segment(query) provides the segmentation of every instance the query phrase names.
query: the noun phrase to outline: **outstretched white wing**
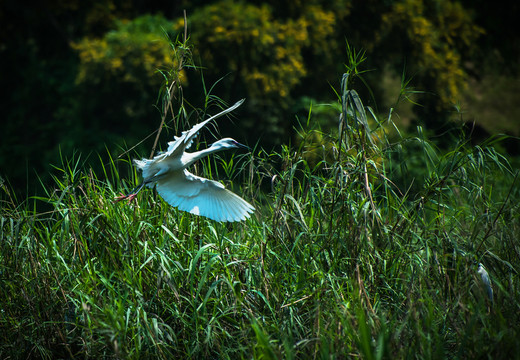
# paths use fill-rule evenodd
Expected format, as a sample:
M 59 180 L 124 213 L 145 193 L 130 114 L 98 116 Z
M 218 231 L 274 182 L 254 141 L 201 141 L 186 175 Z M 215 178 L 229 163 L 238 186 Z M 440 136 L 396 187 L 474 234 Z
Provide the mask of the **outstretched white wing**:
M 157 181 L 157 190 L 164 200 L 173 206 L 177 207 L 181 210 L 189 212 L 193 214 L 204 216 L 217 221 L 229 222 L 245 220 L 254 211 L 254 207 L 237 195 L 226 189 L 221 183 L 196 176 L 186 170 L 169 173 Z
M 197 135 L 200 130 L 209 122 L 232 111 L 241 105 L 245 101 L 242 99 L 237 102 L 229 108 L 223 111 L 192 127 L 190 130 L 182 132 L 181 136 L 175 138 L 175 140 L 168 143 L 168 148 L 166 152 L 156 157 L 162 156 L 162 158 L 167 157 L 174 155 L 180 155 L 185 150 L 190 147 L 194 139 Z
M 209 122 L 232 111 L 241 105 L 245 99 L 241 99 L 229 108 L 219 113 L 196 125 L 190 130 L 182 132 L 181 136 L 175 137 L 175 141 L 169 142 L 167 151 L 157 155 L 152 159 L 144 159 L 140 160 L 134 159 L 134 165 L 143 171 L 143 177 L 145 180 L 149 180 L 160 172 L 165 170 L 160 164 L 164 159 L 177 156 L 180 158 L 186 149 L 190 146 L 200 130 Z M 149 187 L 154 186 L 150 182 Z

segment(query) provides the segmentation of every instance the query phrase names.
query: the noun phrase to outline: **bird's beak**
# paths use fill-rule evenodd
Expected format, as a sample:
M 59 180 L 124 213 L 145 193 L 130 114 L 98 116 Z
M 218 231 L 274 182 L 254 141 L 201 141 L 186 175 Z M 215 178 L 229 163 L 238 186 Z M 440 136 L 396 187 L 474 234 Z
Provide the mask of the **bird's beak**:
M 240 148 L 247 149 L 245 150 L 251 151 L 251 148 L 247 146 L 240 143 L 236 142 L 236 145 Z

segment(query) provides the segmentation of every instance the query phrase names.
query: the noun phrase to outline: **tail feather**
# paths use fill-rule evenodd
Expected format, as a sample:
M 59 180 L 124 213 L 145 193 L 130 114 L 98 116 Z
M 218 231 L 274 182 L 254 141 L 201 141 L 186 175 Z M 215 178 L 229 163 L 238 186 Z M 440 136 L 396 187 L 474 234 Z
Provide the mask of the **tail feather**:
M 133 162 L 136 167 L 141 170 L 143 170 L 146 165 L 148 161 L 147 159 L 140 160 L 134 159 Z
M 140 170 L 142 171 L 142 175 L 145 182 L 146 181 L 153 177 L 154 173 L 156 170 L 153 165 L 154 161 L 155 160 L 145 159 L 140 160 L 134 159 L 133 162 L 136 167 Z

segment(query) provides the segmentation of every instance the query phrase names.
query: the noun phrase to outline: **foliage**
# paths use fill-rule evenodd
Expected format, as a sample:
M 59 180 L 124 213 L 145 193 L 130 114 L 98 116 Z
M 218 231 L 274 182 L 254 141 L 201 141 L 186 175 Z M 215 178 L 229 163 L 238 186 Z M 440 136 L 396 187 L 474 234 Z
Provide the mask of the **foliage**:
M 430 130 L 442 127 L 450 114 L 444 112 L 460 99 L 468 79 L 465 67 L 475 49 L 475 42 L 484 31 L 473 23 L 470 13 L 457 2 L 445 1 L 397 1 L 383 4 L 379 3 L 347 1 L 324 2 L 320 1 L 302 2 L 237 2 L 222 0 L 194 8 L 190 13 L 191 38 L 196 46 L 195 52 L 206 69 L 205 75 L 210 82 L 216 82 L 224 72 L 233 80 L 224 83 L 220 92 L 231 98 L 245 95 L 249 100 L 249 119 L 243 126 L 263 135 L 262 141 L 266 147 L 277 145 L 292 131 L 291 110 L 305 97 L 323 100 L 331 90 L 321 86 L 327 82 L 334 83 L 342 70 L 336 66 L 345 55 L 344 41 L 345 35 L 356 44 L 367 49 L 372 69 L 381 69 L 388 65 L 400 73 L 407 64 L 407 74 L 414 74 L 414 87 L 431 90 L 421 93 L 416 99 L 422 106 L 417 109 L 417 116 Z M 376 97 L 370 101 L 373 106 L 383 91 L 376 73 L 366 76 Z M 178 19 L 176 29 L 181 30 L 183 19 Z
M 243 87 L 253 99 L 267 98 L 282 104 L 307 73 L 309 66 L 305 58 L 308 52 L 323 57 L 338 51 L 337 45 L 331 40 L 339 15 L 324 7 L 311 3 L 298 6 L 298 15 L 287 18 L 280 18 L 274 8 L 266 4 L 258 5 L 224 0 L 202 7 L 190 16 L 192 27 L 192 38 L 210 74 L 217 69 L 220 74 L 223 68 L 212 65 L 221 64 L 240 78 Z M 339 13 L 344 15 L 344 11 Z
M 171 32 L 173 25 L 161 16 L 144 15 L 131 21 L 125 20 L 116 21 L 116 28 L 112 31 L 107 32 L 102 38 L 84 38 L 79 42 L 72 45 L 78 53 L 80 61 L 77 78 L 77 83 L 90 82 L 96 84 L 117 81 L 130 85 L 137 86 L 142 83 L 158 87 L 162 82 L 162 78 L 157 75 L 157 69 L 169 68 L 174 59 L 170 58 L 172 54 L 167 36 Z
M 419 72 L 418 82 L 438 94 L 437 104 L 443 108 L 459 99 L 467 79 L 463 63 L 475 49 L 474 44 L 484 30 L 473 23 L 470 13 L 463 8 L 460 3 L 451 1 L 409 0 L 391 2 L 388 6 L 369 3 L 355 3 L 351 1 L 321 2 L 317 1 L 292 4 L 278 3 L 276 8 L 268 2 L 261 5 L 223 0 L 196 9 L 190 16 L 193 39 L 210 74 L 217 69 L 220 75 L 223 66 L 238 77 L 250 98 L 271 97 L 279 104 L 294 93 L 300 84 L 308 88 L 302 80 L 329 79 L 337 74 L 334 64 L 345 54 L 341 44 L 346 34 L 373 54 L 384 49 L 385 59 L 374 56 L 374 65 L 379 67 L 387 63 L 397 63 L 403 66 L 403 60 L 414 65 L 413 71 Z M 365 15 L 366 24 L 356 27 L 360 15 Z M 407 53 L 408 59 L 403 59 L 403 52 Z
M 518 173 L 512 170 L 507 160 L 494 150 L 495 139 L 473 148 L 462 137 L 449 152 L 441 152 L 421 133 L 389 142 L 386 127 L 393 126 L 391 115 L 381 122 L 351 85 L 360 72 L 357 63 L 350 63 L 338 90 L 340 131 L 330 135 L 328 154 L 316 164 L 306 160 L 307 140 L 315 131 L 310 110 L 308 123 L 300 128 L 301 141 L 296 148 L 285 144 L 278 153 L 255 149 L 252 154 L 207 159 L 197 168 L 212 178 L 224 178 L 258 208 L 254 217 L 243 223 L 223 224 L 175 210 L 152 191 L 141 192 L 134 204 L 113 203 L 118 187 L 133 187 L 139 176 L 132 170 L 124 181 L 118 161 L 105 162 L 100 174 L 82 168 L 80 158 L 64 160 L 45 196 L 34 200 L 52 204 L 51 212 L 39 213 L 10 199 L 8 187 L 2 187 L 2 210 L 0 226 L 0 357 L 28 358 L 250 358 L 345 358 L 350 357 L 379 358 L 512 357 L 519 352 L 520 320 L 520 253 L 517 237 L 520 230 Z M 495 296 L 491 304 L 487 299 L 476 267 L 482 262 L 491 276 Z
M 232 80 L 223 83 L 221 92 L 230 97 L 246 96 L 249 100 L 250 120 L 243 125 L 248 129 L 254 129 L 255 133 L 265 134 L 263 140 L 268 147 L 278 143 L 287 135 L 291 128 L 285 119 L 288 110 L 294 103 L 296 89 L 306 85 L 304 80 L 318 78 L 325 73 L 335 76 L 331 63 L 337 64 L 335 57 L 341 50 L 341 45 L 335 41 L 335 27 L 348 11 L 348 7 L 336 12 L 316 2 L 295 5 L 281 4 L 272 5 L 264 3 L 260 5 L 252 3 L 223 0 L 197 8 L 189 15 L 191 41 L 196 44 L 195 57 L 199 57 L 205 69 L 205 76 L 209 82 L 215 82 L 224 74 L 228 73 Z M 182 19 L 179 19 L 176 27 L 179 31 L 182 27 Z M 321 66 L 314 66 L 317 59 L 321 62 Z
M 70 154 L 75 150 L 103 153 L 106 146 L 110 152 L 126 147 L 126 143 L 139 144 L 143 137 L 162 127 L 166 120 L 171 124 L 172 119 L 165 119 L 163 114 L 157 115 L 163 101 L 172 101 L 175 96 L 181 98 L 181 86 L 186 83 L 184 70 L 191 65 L 191 55 L 187 40 L 182 41 L 178 38 L 168 38 L 172 33 L 172 23 L 160 16 L 147 15 L 128 21 L 116 21 L 116 28 L 100 38 L 84 38 L 80 41 L 72 44 L 79 57 L 80 63 L 77 71 L 75 92 L 78 98 L 82 98 L 81 102 L 64 102 L 56 117 L 62 119 L 62 132 L 67 134 L 66 138 L 59 143 L 60 151 Z M 110 104 L 100 99 L 110 99 Z
M 71 108 L 63 115 L 77 120 L 83 118 L 98 115 L 89 121 L 90 125 L 98 123 L 104 124 L 109 123 L 113 126 L 124 125 L 144 129 L 142 124 L 155 114 L 152 105 L 156 102 L 154 98 L 158 88 L 163 84 L 164 76 L 160 72 L 178 68 L 181 61 L 178 51 L 170 46 L 168 36 L 172 34 L 172 23 L 160 16 L 145 15 L 130 21 L 118 21 L 115 30 L 108 32 L 101 38 L 85 38 L 72 45 L 78 54 L 80 61 L 76 79 L 78 92 L 85 94 L 96 93 L 100 96 L 109 96 L 111 100 L 111 110 L 102 111 L 98 106 L 104 106 L 102 101 L 85 101 L 76 108 Z M 184 76 L 183 70 L 178 74 L 179 86 Z M 112 117 L 112 121 L 107 121 L 106 115 Z
M 360 91 L 370 106 L 381 103 L 379 95 L 384 91 L 379 75 L 382 68 L 413 76 L 413 86 L 424 91 L 415 124 L 425 124 L 428 129 L 437 128 L 446 116 L 445 110 L 457 99 L 469 75 L 476 77 L 487 71 L 482 66 L 482 54 L 499 54 L 491 61 L 498 70 L 504 68 L 504 63 L 516 64 L 514 41 L 514 16 L 507 13 L 510 6 L 494 7 L 486 3 L 437 0 L 360 1 L 356 0 L 264 1 L 195 1 L 153 2 L 110 0 L 90 2 L 56 0 L 37 4 L 28 11 L 21 9 L 13 1 L 0 4 L 0 47 L 3 75 L 0 80 L 2 87 L 9 90 L 3 100 L 5 115 L 1 131 L 9 134 L 0 145 L 0 167 L 2 175 L 10 178 L 18 193 L 33 194 L 38 183 L 32 169 L 47 183 L 50 163 L 58 163 L 60 151 L 70 157 L 75 149 L 83 153 L 98 152 L 137 143 L 157 128 L 158 88 L 164 79 L 160 72 L 177 61 L 172 54 L 169 41 L 175 42 L 184 25 L 183 9 L 187 9 L 190 35 L 196 48 L 195 61 L 204 66 L 205 83 L 214 84 L 224 76 L 227 80 L 219 83 L 218 91 L 226 99 L 248 97 L 245 132 L 259 137 L 266 148 L 277 146 L 293 135 L 294 108 L 307 98 L 329 103 L 333 97 L 330 84 L 336 85 L 343 71 L 341 64 L 345 56 L 345 37 L 355 46 L 366 49 L 373 75 L 366 75 L 375 99 Z M 193 70 L 180 74 L 186 91 L 195 107 L 201 107 L 205 97 L 200 94 L 202 74 Z M 14 157 L 23 159 L 24 167 L 10 160 Z M 490 10 L 501 17 L 493 20 L 487 16 Z M 480 57 L 474 57 L 476 46 L 481 46 Z M 502 49 L 509 48 L 507 57 L 502 58 Z M 498 36 L 497 26 L 507 36 Z M 485 116 L 496 118 L 497 110 Z M 483 26 L 487 29 L 486 36 L 481 36 Z M 508 110 L 499 113 L 512 117 Z
M 461 98 L 461 91 L 465 89 L 467 78 L 464 68 L 463 62 L 468 53 L 475 50 L 473 43 L 485 31 L 473 23 L 470 14 L 464 9 L 460 3 L 446 0 L 435 1 L 421 0 L 404 0 L 394 2 L 391 11 L 383 15 L 383 31 L 387 33 L 396 32 L 396 36 L 401 38 L 405 35 L 402 47 L 408 47 L 416 65 L 426 78 L 430 79 L 431 88 L 440 96 L 440 104 L 452 104 Z M 388 37 L 383 36 L 383 41 L 388 41 Z
M 479 81 L 471 80 L 469 89 L 465 91 L 465 101 L 462 102 L 462 110 L 466 119 L 473 119 L 477 120 L 477 125 L 482 127 L 489 133 L 493 133 L 500 132 L 516 136 L 520 136 L 520 130 L 517 119 L 520 119 L 520 109 L 516 106 L 517 100 L 517 94 L 520 93 L 520 82 L 512 76 L 496 75 L 483 75 Z M 517 146 L 517 150 L 514 153 L 518 154 L 519 150 Z

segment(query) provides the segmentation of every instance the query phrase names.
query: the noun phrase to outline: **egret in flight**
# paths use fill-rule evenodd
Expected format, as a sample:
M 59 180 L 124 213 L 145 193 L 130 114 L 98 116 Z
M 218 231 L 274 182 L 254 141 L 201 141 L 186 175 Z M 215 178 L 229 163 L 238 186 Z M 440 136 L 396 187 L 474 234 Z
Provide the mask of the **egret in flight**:
M 221 183 L 192 174 L 186 169 L 200 159 L 213 153 L 228 149 L 243 148 L 250 149 L 231 138 L 224 138 L 214 143 L 206 149 L 190 153 L 186 151 L 191 145 L 200 130 L 211 121 L 234 110 L 242 104 L 244 100 L 242 99 L 229 108 L 196 125 L 188 131 L 183 131 L 180 137 L 175 137 L 174 141 L 169 142 L 167 151 L 160 154 L 151 159 L 134 160 L 135 166 L 142 171 L 143 182 L 129 194 L 117 197 L 116 202 L 125 199 L 132 200 L 145 185 L 149 187 L 157 186 L 157 191 L 165 201 L 181 210 L 222 222 L 231 222 L 245 220 L 254 211 L 254 207 L 234 193 L 226 189 Z

